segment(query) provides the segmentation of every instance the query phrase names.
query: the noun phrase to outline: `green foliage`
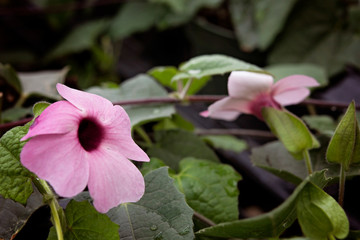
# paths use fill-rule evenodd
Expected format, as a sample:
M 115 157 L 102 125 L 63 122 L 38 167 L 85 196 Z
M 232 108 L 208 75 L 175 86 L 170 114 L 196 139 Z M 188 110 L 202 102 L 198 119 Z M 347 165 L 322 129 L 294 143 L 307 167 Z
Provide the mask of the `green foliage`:
M 312 77 L 317 80 L 321 87 L 322 86 L 327 86 L 328 84 L 328 77 L 326 72 L 324 68 L 315 64 L 311 64 L 303 63 L 292 64 L 288 63 L 289 64 L 277 64 L 268 66 L 264 69 L 274 75 L 276 81 L 288 76 L 296 74 L 300 74 L 305 75 Z
M 155 170 L 149 173 L 145 176 L 145 193 L 141 200 L 135 203 L 126 203 L 110 210 L 108 215 L 112 221 L 120 225 L 119 235 L 121 239 L 125 239 L 129 238 L 136 239 L 172 239 L 177 240 L 194 239 L 192 215 L 193 217 L 193 211 L 186 203 L 184 195 L 179 192 L 174 185 L 173 179 L 169 177 L 167 168 L 163 167 Z
M 96 211 L 92 205 L 87 201 L 79 202 L 73 200 L 72 199 L 65 209 L 65 214 L 67 225 L 64 235 L 65 240 L 84 240 L 99 239 L 116 240 L 120 239 L 118 232 L 119 226 L 111 221 L 109 217 Z M 57 240 L 56 232 L 54 227 L 52 227 L 48 236 L 48 240 Z
M 240 153 L 241 152 L 247 148 L 247 145 L 245 141 L 230 135 L 206 135 L 201 137 L 204 141 L 210 145 L 215 148 L 219 148 L 224 150 L 228 150 Z
M 55 99 L 60 99 L 56 89 L 56 83 L 63 83 L 67 74 L 70 69 L 69 67 L 64 67 L 63 69 L 59 70 L 44 71 L 24 73 L 19 73 L 18 75 L 21 82 L 22 88 L 22 93 L 24 96 L 28 96 L 32 94 L 36 94 L 50 98 Z
M 304 188 L 299 195 L 296 208 L 299 222 L 303 232 L 308 238 L 313 239 L 324 240 L 336 238 L 343 239 L 349 234 L 349 222 L 345 213 L 341 206 L 330 196 L 321 189 L 313 184 L 309 183 Z
M 30 114 L 32 114 L 31 108 L 15 107 L 14 107 L 6 110 L 1 113 L 2 122 L 10 122 L 18 120 Z
M 35 104 L 34 105 L 32 110 L 34 115 L 34 119 L 42 113 L 42 112 L 51 104 L 47 102 L 38 102 Z
M 324 134 L 331 137 L 333 134 L 336 128 L 336 123 L 330 116 L 324 115 L 309 115 L 307 116 L 303 116 L 302 118 L 310 128 L 318 131 L 319 133 Z
M 88 92 L 96 94 L 102 96 L 115 103 L 120 101 L 129 100 L 163 97 L 167 96 L 167 92 L 159 85 L 149 76 L 144 74 L 140 74 L 128 80 L 121 84 L 119 88 L 115 88 L 93 87 L 87 90 Z M 137 125 L 167 117 L 171 116 L 175 111 L 174 107 L 170 104 L 162 104 L 131 105 L 129 106 L 123 106 L 127 112 L 130 118 L 132 126 L 133 127 Z
M 25 205 L 29 197 L 33 191 L 32 182 L 31 178 L 35 177 L 32 173 L 22 166 L 20 159 L 20 153 L 22 148 L 25 144 L 25 141 L 19 141 L 27 132 L 29 128 L 29 124 L 24 126 L 16 127 L 7 132 L 1 137 L 0 142 L 0 194 L 5 198 L 9 198 L 15 201 Z
M 104 19 L 100 19 L 98 20 L 90 21 L 76 27 L 67 35 L 53 51 L 48 54 L 47 59 L 52 59 L 80 52 L 89 49 L 96 44 L 97 38 L 105 31 L 109 24 L 108 20 Z
M 179 165 L 179 173 L 171 176 L 175 179 L 175 183 L 179 190 L 184 193 L 188 204 L 196 211 L 216 223 L 231 221 L 238 219 L 238 199 L 239 191 L 237 187 L 237 182 L 242 178 L 231 166 L 223 164 L 192 158 L 184 158 Z
M 230 0 L 229 9 L 231 14 L 232 22 L 234 26 L 236 36 L 241 48 L 246 51 L 252 51 L 257 48 L 264 50 L 268 48 L 273 42 L 275 38 L 282 30 L 290 13 L 294 6 L 297 0 L 281 1 L 274 0 L 262 1 L 254 1 Z
M 289 153 L 282 143 L 278 141 L 274 141 L 252 149 L 251 159 L 254 165 L 262 168 L 282 178 L 287 181 L 298 184 L 307 177 L 307 172 L 305 164 L 300 161 L 295 161 L 294 157 Z M 328 137 L 322 137 L 320 140 L 322 148 L 310 151 L 314 171 L 320 171 L 324 169 L 327 169 L 326 175 L 337 181 L 339 177 L 340 166 L 336 164 L 330 164 L 325 160 L 324 156 L 326 152 L 327 144 L 329 140 Z M 347 176 L 356 176 L 360 174 L 360 166 L 354 164 L 347 173 Z
M 193 124 L 189 122 L 180 115 L 178 114 L 174 114 L 170 117 L 172 118 L 165 118 L 159 121 L 153 128 L 155 131 L 166 130 L 174 129 L 178 129 L 178 128 L 183 130 L 192 131 L 195 129 L 194 125 L 191 125 Z
M 123 5 L 115 17 L 112 21 L 110 28 L 110 35 L 115 39 L 121 39 L 129 36 L 134 33 L 144 31 L 152 27 L 162 18 L 166 11 L 166 8 L 162 5 L 149 2 L 143 2 L 135 1 L 133 2 L 128 2 Z M 137 13 L 141 12 L 141 14 Z
M 150 70 L 149 73 L 152 76 L 164 86 L 168 87 L 173 90 L 181 91 L 178 86 L 180 84 L 177 82 L 172 80 L 175 75 L 179 73 L 179 72 L 176 67 L 169 66 L 171 67 L 156 67 Z M 205 76 L 195 81 L 192 81 L 190 86 L 187 92 L 188 95 L 192 95 L 196 93 L 203 87 L 204 87 L 209 80 L 210 78 L 209 76 Z M 182 87 L 186 85 L 188 83 L 189 79 L 187 78 L 182 80 L 181 85 Z
M 343 8 L 345 5 L 339 5 L 337 0 L 324 1 L 320 0 L 315 1 L 298 1 L 297 5 L 278 39 L 274 43 L 269 60 L 271 64 L 278 63 L 297 63 L 301 62 L 317 64 L 324 67 L 329 74 L 332 75 L 342 70 L 345 64 L 349 62 L 353 63 L 358 67 L 359 40 L 359 36 L 348 30 L 346 26 L 348 19 L 340 13 L 347 10 Z
M 287 150 L 297 158 L 302 159 L 302 155 L 303 151 L 319 147 L 319 143 L 316 139 L 311 133 L 303 122 L 296 116 L 286 111 L 279 110 L 272 108 L 267 107 L 262 109 L 262 114 L 266 122 L 271 130 L 280 140 L 283 143 Z
M 22 88 L 20 80 L 16 72 L 11 66 L 12 65 L 6 64 L 4 65 L 0 63 L 0 77 L 2 78 L 19 93 L 23 92 L 22 91 Z
M 179 68 L 180 72 L 173 77 L 171 81 L 178 81 L 182 79 L 190 78 L 195 79 L 200 79 L 204 77 L 209 76 L 223 74 L 233 71 L 238 70 L 249 71 L 264 72 L 262 69 L 256 66 L 234 58 L 224 55 L 215 54 L 211 55 L 204 55 L 193 58 L 182 64 Z
M 163 161 L 174 170 L 178 170 L 179 162 L 183 159 L 187 157 L 192 157 L 217 162 L 219 161 L 216 155 L 203 141 L 193 134 L 193 133 L 181 130 L 169 130 L 165 131 L 157 132 L 155 136 L 156 140 L 156 144 L 149 148 L 147 152 L 150 157 L 157 157 Z
M 325 186 L 329 180 L 325 178 L 324 171 L 322 172 L 317 172 L 311 175 L 298 186 L 294 191 L 291 196 L 286 199 L 282 204 L 273 210 L 265 214 L 260 215 L 256 217 L 233 221 L 219 224 L 215 226 L 203 229 L 196 233 L 202 236 L 228 238 L 278 238 L 283 232 L 286 229 L 292 225 L 296 218 L 296 207 L 298 196 L 308 184 L 316 184 L 321 188 Z
M 357 119 L 356 118 L 355 103 L 353 100 L 350 104 L 345 114 L 342 119 L 338 125 L 332 138 L 331 139 L 327 150 L 326 157 L 327 160 L 332 163 L 338 163 L 344 166 L 346 172 L 352 163 L 356 163 L 360 162 L 360 132 Z

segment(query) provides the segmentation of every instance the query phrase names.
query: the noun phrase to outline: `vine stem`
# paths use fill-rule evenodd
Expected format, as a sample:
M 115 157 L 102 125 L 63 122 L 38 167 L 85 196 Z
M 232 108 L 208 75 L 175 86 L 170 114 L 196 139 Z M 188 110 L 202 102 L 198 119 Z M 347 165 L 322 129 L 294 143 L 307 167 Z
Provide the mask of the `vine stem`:
M 185 97 L 189 89 L 191 84 L 192 84 L 193 80 L 191 77 L 187 82 L 186 84 L 180 93 L 180 100 L 183 100 Z
M 303 155 L 305 162 L 308 172 L 309 175 L 313 173 L 312 165 L 311 160 L 311 158 L 308 150 L 304 150 L 303 153 Z
M 57 237 L 58 240 L 64 240 L 64 237 L 63 232 L 65 228 L 65 219 L 63 210 L 58 203 L 58 202 L 55 195 L 45 180 L 40 179 L 36 178 L 37 179 L 33 179 L 34 184 L 36 185 L 38 189 L 43 195 L 45 200 L 48 204 L 50 207 L 53 223 L 54 226 L 56 231 Z
M 346 173 L 343 164 L 341 164 L 340 171 L 339 187 L 339 191 L 338 202 L 341 207 L 343 207 L 344 198 L 345 188 Z

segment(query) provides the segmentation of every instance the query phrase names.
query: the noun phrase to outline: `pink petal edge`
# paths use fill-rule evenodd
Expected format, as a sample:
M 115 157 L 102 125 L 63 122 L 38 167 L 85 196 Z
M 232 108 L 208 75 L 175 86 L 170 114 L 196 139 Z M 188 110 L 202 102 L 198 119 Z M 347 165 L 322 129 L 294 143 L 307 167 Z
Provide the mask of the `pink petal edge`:
M 102 151 L 98 151 L 96 156 L 90 159 L 90 173 L 88 185 L 90 194 L 94 201 L 94 206 L 100 213 L 105 213 L 112 208 L 117 206 L 122 203 L 138 201 L 143 196 L 145 189 L 144 179 L 141 173 L 133 163 L 111 151 L 104 152 Z
M 85 159 L 85 152 L 77 141 L 76 132 L 62 135 L 42 135 L 34 137 L 28 142 L 26 143 L 21 152 L 20 156 L 21 162 L 26 168 L 35 173 L 38 177 L 47 181 L 51 184 L 57 194 L 64 197 L 72 197 L 83 191 L 86 186 L 88 181 L 89 167 L 88 163 Z
M 81 116 L 80 116 L 78 111 L 73 105 L 66 101 L 60 101 L 55 103 L 54 103 L 47 107 L 42 113 L 42 114 L 35 119 L 33 124 L 30 127 L 28 132 L 21 140 L 23 141 L 35 136 L 49 134 L 65 134 L 75 129 Z

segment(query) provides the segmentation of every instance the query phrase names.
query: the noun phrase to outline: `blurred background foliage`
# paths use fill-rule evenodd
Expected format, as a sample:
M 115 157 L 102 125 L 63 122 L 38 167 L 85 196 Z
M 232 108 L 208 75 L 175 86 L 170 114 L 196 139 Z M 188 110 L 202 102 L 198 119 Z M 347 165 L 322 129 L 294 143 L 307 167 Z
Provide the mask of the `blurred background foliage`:
M 83 89 L 110 82 L 119 83 L 140 73 L 146 72 L 157 66 L 177 66 L 194 56 L 215 53 L 231 56 L 265 68 L 277 77 L 297 73 L 304 73 L 324 79 L 331 79 L 345 72 L 347 66 L 356 71 L 360 66 L 360 3 L 354 0 L 170 0 L 0 0 L 0 79 L 0 90 L 3 94 L 3 110 L 23 106 L 26 101 L 23 94 L 50 98 L 54 97 L 53 87 L 56 82 L 65 81 L 68 85 Z M 204 92 L 226 93 L 226 84 L 222 81 L 221 85 Z

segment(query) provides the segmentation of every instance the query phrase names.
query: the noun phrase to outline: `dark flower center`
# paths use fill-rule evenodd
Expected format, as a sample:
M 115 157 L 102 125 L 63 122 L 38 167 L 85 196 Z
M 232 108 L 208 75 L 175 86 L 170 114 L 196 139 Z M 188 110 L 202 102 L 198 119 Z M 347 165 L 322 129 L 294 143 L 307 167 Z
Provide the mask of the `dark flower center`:
M 79 125 L 78 132 L 78 138 L 81 145 L 86 151 L 91 151 L 97 149 L 97 148 L 100 144 L 102 139 L 103 139 L 104 132 L 103 128 L 96 120 L 89 118 L 85 118 L 83 119 L 82 119 Z

